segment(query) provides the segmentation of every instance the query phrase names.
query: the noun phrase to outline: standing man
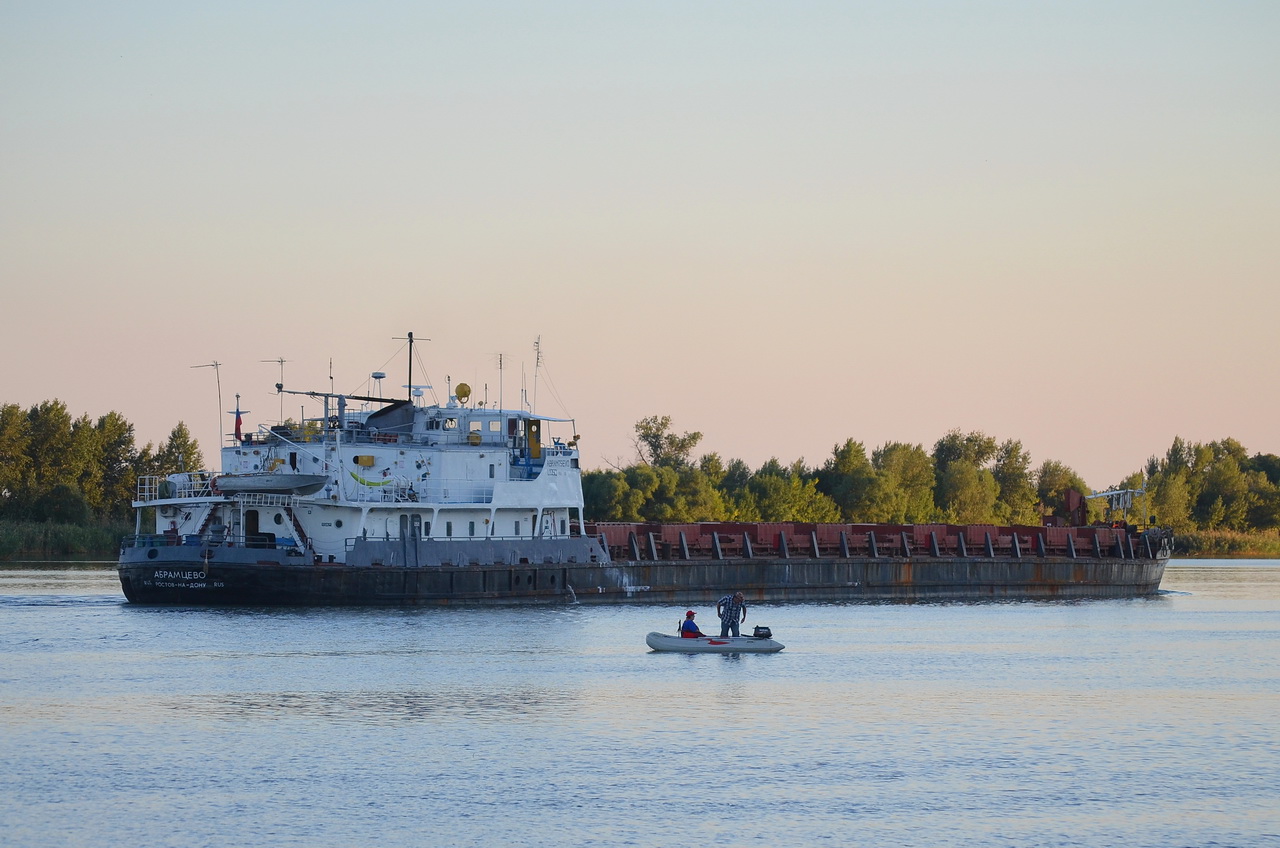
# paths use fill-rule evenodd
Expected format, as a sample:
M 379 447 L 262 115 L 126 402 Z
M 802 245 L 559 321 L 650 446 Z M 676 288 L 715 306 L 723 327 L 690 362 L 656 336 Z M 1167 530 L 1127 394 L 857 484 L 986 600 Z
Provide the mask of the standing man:
M 746 616 L 746 606 L 743 593 L 739 591 L 731 595 L 726 595 L 717 602 L 717 613 L 721 621 L 721 638 L 727 637 L 731 632 L 734 637 L 740 636 L 739 628 L 740 622 L 745 622 Z

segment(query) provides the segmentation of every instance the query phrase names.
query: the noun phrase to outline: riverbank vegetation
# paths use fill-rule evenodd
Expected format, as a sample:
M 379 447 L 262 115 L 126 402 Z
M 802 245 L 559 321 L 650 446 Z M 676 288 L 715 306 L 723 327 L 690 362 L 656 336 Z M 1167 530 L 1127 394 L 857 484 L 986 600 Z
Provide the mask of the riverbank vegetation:
M 1229 530 L 1200 531 L 1194 530 L 1175 537 L 1175 555 L 1193 558 L 1237 558 L 1280 559 L 1280 531 L 1268 531 L 1241 532 Z
M 1164 456 L 1153 456 L 1109 489 L 1130 490 L 1126 498 L 1081 500 L 1071 493 L 1093 494 L 1077 473 L 1064 463 L 1050 459 L 1036 465 L 1018 440 L 1000 442 L 980 432 L 949 431 L 927 449 L 921 444 L 889 443 L 868 452 L 863 443 L 850 439 L 837 446 L 822 464 L 810 467 L 799 459 L 787 465 L 773 458 L 757 469 L 713 453 L 693 458 L 702 433 L 673 433 L 670 418 L 653 416 L 636 423 L 636 461 L 628 466 L 583 473 L 588 520 L 678 522 L 717 521 L 798 521 L 872 523 L 1040 524 L 1047 518 L 1083 523 L 1120 519 L 1166 526 L 1188 542 L 1178 552 L 1200 556 L 1280 556 L 1280 456 L 1248 453 L 1234 438 L 1201 444 L 1176 438 Z
M 54 399 L 24 409 L 16 404 L 0 404 L 0 558 L 19 556 L 113 555 L 122 535 L 133 531 L 131 504 L 139 477 L 201 469 L 204 461 L 198 444 L 182 421 L 177 424 L 163 443 L 136 446 L 134 426 L 114 410 L 93 420 L 87 414 L 74 419 L 64 402 Z
M 771 459 L 758 468 L 711 453 L 694 458 L 702 433 L 674 433 L 669 416 L 651 416 L 635 424 L 636 459 L 632 464 L 583 473 L 586 519 L 597 521 L 788 521 L 878 523 L 1039 524 L 1048 518 L 1072 523 L 1125 518 L 1172 528 L 1181 554 L 1196 556 L 1280 556 L 1280 456 L 1250 453 L 1233 438 L 1201 444 L 1176 438 L 1163 456 L 1153 456 L 1110 489 L 1131 490 L 1122 509 L 1104 499 L 1079 499 L 1092 492 L 1070 467 L 1051 458 L 1036 465 L 1018 440 L 999 441 L 982 433 L 951 430 L 931 445 L 889 442 L 868 452 L 863 443 L 847 438 L 819 465 Z M 113 555 L 121 536 L 132 531 L 131 503 L 139 477 L 203 469 L 203 455 L 184 423 L 179 422 L 161 445 L 136 446 L 133 425 L 117 412 L 73 418 L 63 402 L 52 399 L 25 409 L 15 404 L 0 405 L 0 558 L 19 556 Z
M 108 522 L 85 525 L 45 522 L 0 520 L 0 561 L 23 557 L 38 559 L 53 559 L 83 557 L 114 559 L 119 551 L 121 538 L 134 532 L 134 525 L 121 522 Z

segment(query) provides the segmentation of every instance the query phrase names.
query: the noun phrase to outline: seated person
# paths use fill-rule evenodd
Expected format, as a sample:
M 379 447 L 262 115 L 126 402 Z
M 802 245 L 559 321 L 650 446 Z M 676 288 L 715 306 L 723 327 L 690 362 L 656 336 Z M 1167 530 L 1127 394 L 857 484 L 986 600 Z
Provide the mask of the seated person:
M 680 630 L 682 638 L 699 638 L 707 635 L 701 632 L 694 620 L 695 612 L 691 610 L 687 611 L 685 620 L 682 624 Z

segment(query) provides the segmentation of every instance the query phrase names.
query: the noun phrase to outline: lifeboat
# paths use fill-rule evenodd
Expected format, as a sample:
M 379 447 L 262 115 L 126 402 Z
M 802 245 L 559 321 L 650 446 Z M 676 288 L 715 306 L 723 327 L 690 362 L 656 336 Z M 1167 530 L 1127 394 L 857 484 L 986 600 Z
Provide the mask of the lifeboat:
M 329 482 L 329 478 L 325 475 L 267 472 L 240 474 L 225 474 L 217 476 L 213 481 L 213 491 L 228 495 L 255 493 L 305 496 L 317 492 Z

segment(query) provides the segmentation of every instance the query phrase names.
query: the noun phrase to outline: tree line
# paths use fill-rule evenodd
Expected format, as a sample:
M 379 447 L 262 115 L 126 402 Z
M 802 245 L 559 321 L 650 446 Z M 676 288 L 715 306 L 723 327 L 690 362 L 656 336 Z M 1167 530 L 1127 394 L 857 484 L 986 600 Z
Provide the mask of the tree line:
M 162 443 L 136 446 L 134 426 L 115 410 L 92 420 L 87 414 L 73 418 L 64 402 L 54 399 L 25 408 L 13 403 L 0 406 L 0 519 L 71 524 L 118 521 L 129 518 L 138 477 L 203 468 L 203 458 L 198 444 L 181 420 Z
M 669 416 L 650 416 L 635 424 L 636 461 L 629 466 L 583 473 L 585 517 L 594 521 L 788 521 L 874 523 L 1040 524 L 1046 515 L 1070 520 L 1067 491 L 1091 492 L 1079 475 L 1064 463 L 1048 459 L 1036 466 L 1019 440 L 999 441 L 980 432 L 948 431 L 927 451 L 923 445 L 891 442 L 870 451 L 851 438 L 838 445 L 820 466 L 810 467 L 799 459 L 786 466 L 774 457 L 754 471 L 740 459 L 725 459 L 713 452 L 694 459 L 701 432 L 674 433 Z M 162 443 L 136 446 L 134 426 L 118 412 L 73 418 L 64 402 L 55 399 L 24 408 L 16 404 L 0 405 L 0 520 L 81 524 L 129 519 L 138 477 L 203 469 L 201 448 L 180 420 Z M 1250 453 L 1235 439 L 1193 444 L 1176 437 L 1168 450 L 1111 487 L 1146 491 L 1135 497 L 1128 516 L 1169 527 L 1176 532 L 1225 530 L 1245 532 L 1280 529 L 1280 456 Z M 1088 500 L 1088 521 L 1106 518 L 1104 500 Z
M 1000 441 L 980 432 L 948 431 L 927 451 L 923 445 L 889 442 L 868 453 L 863 443 L 850 439 L 835 446 L 823 464 L 810 468 L 801 459 L 785 466 L 774 457 L 754 471 L 739 459 L 725 460 L 715 452 L 693 459 L 701 432 L 673 433 L 669 416 L 650 416 L 635 424 L 637 460 L 629 466 L 583 473 L 586 519 L 596 521 L 646 521 L 679 523 L 703 521 L 788 521 L 870 523 L 1041 524 L 1046 516 L 1073 520 L 1068 492 L 1093 493 L 1073 468 L 1053 459 L 1036 465 L 1019 440 Z M 1139 490 L 1125 516 L 1134 522 L 1148 521 L 1182 532 L 1197 530 L 1253 531 L 1280 528 L 1280 457 L 1270 454 L 1251 455 L 1234 439 L 1195 445 L 1176 437 L 1166 456 L 1154 458 L 1111 488 Z M 1112 519 L 1105 499 L 1087 500 L 1086 521 Z

